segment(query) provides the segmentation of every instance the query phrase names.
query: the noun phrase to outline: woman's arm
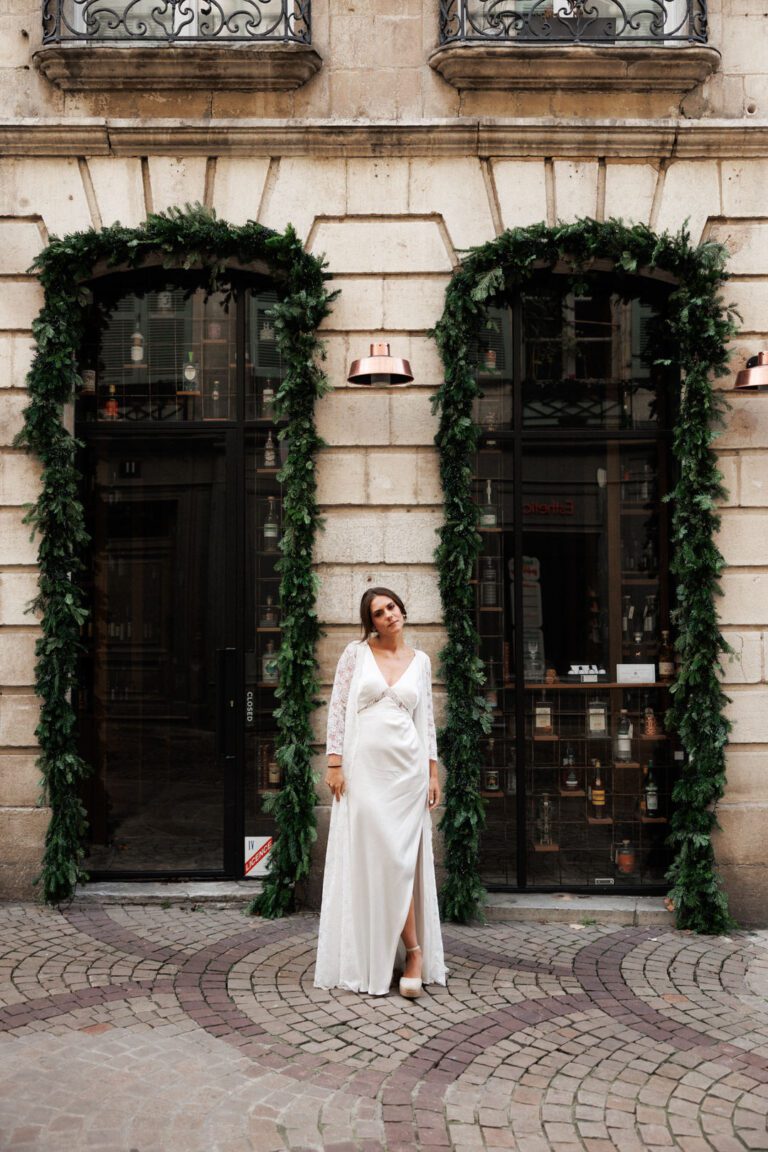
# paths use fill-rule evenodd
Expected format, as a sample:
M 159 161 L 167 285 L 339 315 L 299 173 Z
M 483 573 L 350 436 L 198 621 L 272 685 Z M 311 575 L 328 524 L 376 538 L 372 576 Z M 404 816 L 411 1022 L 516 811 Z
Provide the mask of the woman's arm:
M 429 763 L 429 778 L 428 801 L 430 809 L 437 806 L 440 801 L 440 789 L 438 771 L 437 747 L 432 695 L 432 687 L 431 664 L 428 657 L 426 657 L 426 691 L 425 695 L 426 703 L 427 734 Z
M 356 660 L 355 651 L 353 645 L 348 645 L 339 660 L 335 674 L 328 715 L 326 748 L 328 759 L 328 767 L 325 778 L 325 782 L 332 792 L 335 799 L 340 799 L 346 789 L 342 766 L 347 703 Z

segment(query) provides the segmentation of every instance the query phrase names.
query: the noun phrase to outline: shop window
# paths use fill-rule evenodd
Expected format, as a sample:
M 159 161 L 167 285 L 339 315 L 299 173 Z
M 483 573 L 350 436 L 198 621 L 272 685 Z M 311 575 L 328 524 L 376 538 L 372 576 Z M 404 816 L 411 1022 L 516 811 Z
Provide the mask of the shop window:
M 676 391 L 674 375 L 654 363 L 663 336 L 658 299 L 640 289 L 628 298 L 607 281 L 584 294 L 558 288 L 552 276 L 502 310 L 491 312 L 478 349 L 478 378 L 482 390 L 474 413 L 480 431 L 474 479 L 482 549 L 476 574 L 476 617 L 493 725 L 483 749 L 482 789 L 488 810 L 481 857 L 484 881 L 492 886 L 652 889 L 661 884 L 670 860 L 666 844 L 678 751 L 664 721 L 674 669 L 671 615 L 674 591 L 669 574 L 669 511 L 664 499 L 671 483 L 671 443 Z
M 81 444 L 82 496 L 91 542 L 84 578 L 91 615 L 84 641 L 78 708 L 83 753 L 95 770 L 86 796 L 91 838 L 88 867 L 95 875 L 242 875 L 244 836 L 257 845 L 272 834 L 273 824 L 263 805 L 282 783 L 276 756 L 277 653 L 281 638 L 279 544 L 283 528 L 280 470 L 289 446 L 274 406 L 283 371 L 270 310 L 278 298 L 270 286 L 241 275 L 219 292 L 207 293 L 193 277 L 149 272 L 95 282 L 89 332 L 80 353 L 81 391 L 76 400 L 76 435 Z

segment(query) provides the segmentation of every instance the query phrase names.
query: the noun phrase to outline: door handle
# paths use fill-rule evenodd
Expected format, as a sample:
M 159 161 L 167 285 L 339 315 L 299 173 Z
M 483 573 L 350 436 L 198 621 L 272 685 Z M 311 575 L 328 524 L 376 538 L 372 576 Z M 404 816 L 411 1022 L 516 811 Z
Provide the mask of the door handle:
M 217 652 L 217 710 L 216 737 L 217 751 L 220 756 L 231 756 L 235 754 L 237 735 L 236 716 L 237 648 L 219 648 Z

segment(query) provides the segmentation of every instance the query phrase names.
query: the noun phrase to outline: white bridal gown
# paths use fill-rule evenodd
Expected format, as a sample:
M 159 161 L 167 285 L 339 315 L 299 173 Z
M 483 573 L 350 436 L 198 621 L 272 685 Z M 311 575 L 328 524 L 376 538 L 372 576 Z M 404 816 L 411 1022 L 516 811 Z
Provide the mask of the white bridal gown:
M 405 958 L 400 938 L 412 895 L 415 902 L 417 937 L 423 951 L 423 982 L 445 984 L 446 976 L 439 919 L 432 849 L 432 829 L 428 803 L 429 759 L 437 759 L 431 692 L 430 659 L 419 650 L 399 680 L 389 688 L 367 642 L 354 642 L 345 649 L 337 668 L 329 712 L 327 752 L 342 755 L 346 789 L 341 801 L 333 801 L 325 869 L 315 979 L 315 986 L 384 995 L 390 989 L 396 957 Z

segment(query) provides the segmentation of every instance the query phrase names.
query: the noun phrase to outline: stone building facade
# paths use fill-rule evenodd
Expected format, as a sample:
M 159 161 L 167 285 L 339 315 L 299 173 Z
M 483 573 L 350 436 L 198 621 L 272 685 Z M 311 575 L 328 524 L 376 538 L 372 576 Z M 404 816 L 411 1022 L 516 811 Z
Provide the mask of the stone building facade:
M 358 595 L 373 580 L 402 589 L 414 638 L 434 657 L 444 638 L 433 556 L 442 507 L 431 403 L 442 369 L 429 331 L 441 314 L 446 286 L 463 250 L 491 239 L 506 228 L 589 217 L 647 223 L 653 230 L 678 229 L 687 219 L 693 240 L 721 239 L 731 251 L 728 296 L 739 308 L 742 329 L 734 348 L 734 371 L 765 343 L 768 324 L 768 74 L 760 51 L 767 17 L 757 0 L 712 0 L 706 44 L 634 46 L 546 44 L 535 49 L 507 44 L 440 46 L 438 5 L 421 0 L 313 6 L 310 51 L 279 53 L 266 46 L 163 44 L 72 42 L 43 46 L 40 6 L 33 0 L 13 0 L 2 19 L 0 156 L 0 886 L 6 896 L 30 896 L 47 821 L 35 765 L 34 622 L 25 610 L 35 588 L 36 545 L 22 519 L 38 478 L 37 463 L 12 445 L 26 404 L 25 379 L 32 353 L 31 326 L 43 298 L 29 265 L 50 237 L 111 224 L 138 225 L 149 212 L 201 201 L 234 225 L 252 219 L 279 230 L 291 222 L 311 253 L 324 253 L 340 294 L 324 327 L 331 392 L 317 405 L 317 425 L 326 442 L 317 473 L 325 522 L 316 553 L 325 633 L 318 656 L 327 687 L 342 643 L 355 635 Z M 719 543 L 727 562 L 719 606 L 724 634 L 737 654 L 723 669 L 733 727 L 716 852 L 735 915 L 748 923 L 766 922 L 768 871 L 763 832 L 768 806 L 765 764 L 768 729 L 768 404 L 758 396 L 737 395 L 717 447 L 728 491 Z M 385 340 L 414 367 L 414 384 L 394 392 L 347 389 L 347 367 L 373 341 Z

